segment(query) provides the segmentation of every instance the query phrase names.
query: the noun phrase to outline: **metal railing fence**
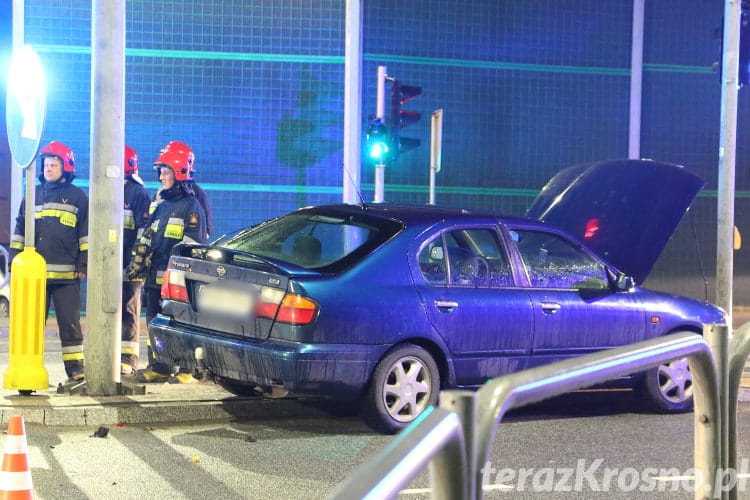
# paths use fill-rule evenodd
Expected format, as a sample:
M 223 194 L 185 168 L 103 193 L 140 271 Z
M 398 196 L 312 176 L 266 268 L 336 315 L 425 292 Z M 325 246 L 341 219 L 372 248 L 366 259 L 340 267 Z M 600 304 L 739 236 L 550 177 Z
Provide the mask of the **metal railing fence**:
M 693 379 L 695 404 L 694 415 L 694 464 L 696 471 L 695 498 L 703 498 L 706 491 L 714 491 L 716 486 L 709 483 L 721 466 L 721 435 L 719 381 L 711 349 L 701 335 L 691 332 L 680 332 L 665 336 L 529 369 L 490 380 L 477 391 L 451 390 L 441 392 L 440 406 L 407 427 L 397 436 L 394 442 L 338 486 L 329 498 L 337 500 L 356 498 L 392 498 L 429 463 L 434 498 L 479 499 L 483 494 L 479 474 L 490 456 L 498 424 L 507 411 L 554 396 L 652 368 L 677 359 L 688 358 Z M 464 450 L 461 454 L 455 450 L 456 443 L 463 443 Z M 750 347 L 739 341 L 746 358 Z M 742 336 L 750 337 L 750 328 Z M 452 420 L 451 413 L 458 417 Z

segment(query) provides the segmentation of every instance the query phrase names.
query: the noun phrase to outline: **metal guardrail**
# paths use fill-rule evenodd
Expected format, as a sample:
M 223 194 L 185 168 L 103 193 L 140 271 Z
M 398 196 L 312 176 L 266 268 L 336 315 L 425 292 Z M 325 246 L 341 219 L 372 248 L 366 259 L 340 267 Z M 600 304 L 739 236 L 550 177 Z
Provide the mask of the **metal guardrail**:
M 426 465 L 430 464 L 433 498 L 449 500 L 467 498 L 469 491 L 466 451 L 462 426 L 457 413 L 440 408 L 430 407 L 398 435 L 391 444 L 367 463 L 361 466 L 355 474 L 348 480 L 340 484 L 328 498 L 337 500 L 352 499 L 371 499 L 392 498 L 423 470 Z
M 429 462 L 434 498 L 477 499 L 483 497 L 479 472 L 488 459 L 499 422 L 507 411 L 554 396 L 655 367 L 673 360 L 688 357 L 693 379 L 695 404 L 694 463 L 696 471 L 695 496 L 702 499 L 704 491 L 713 491 L 709 480 L 716 477 L 721 463 L 721 437 L 718 380 L 714 359 L 707 343 L 698 333 L 680 332 L 662 337 L 541 366 L 496 378 L 483 385 L 478 391 L 450 390 L 441 392 L 440 405 L 446 413 L 435 411 L 411 424 L 401 432 L 393 443 L 338 486 L 329 498 L 337 500 L 355 498 L 392 498 L 418 474 L 425 464 Z M 456 436 L 452 427 L 449 409 L 459 416 L 463 432 Z M 445 451 L 444 445 L 455 446 L 458 441 L 466 446 L 463 454 Z M 416 458 L 413 465 L 405 465 Z
M 736 448 L 737 438 L 737 406 L 742 375 L 750 353 L 750 323 L 746 323 L 735 331 L 729 342 L 729 351 L 727 383 L 727 402 L 728 406 L 726 428 L 727 438 L 725 442 L 727 457 L 726 470 L 737 471 L 737 453 Z M 728 498 L 732 500 L 737 499 L 737 489 L 735 484 L 729 491 Z

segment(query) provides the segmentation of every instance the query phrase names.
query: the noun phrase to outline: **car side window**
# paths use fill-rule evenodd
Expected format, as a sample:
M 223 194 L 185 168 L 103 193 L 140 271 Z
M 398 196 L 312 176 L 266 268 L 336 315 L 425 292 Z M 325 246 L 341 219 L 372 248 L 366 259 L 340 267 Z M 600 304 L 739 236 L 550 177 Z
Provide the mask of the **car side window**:
M 592 289 L 605 289 L 609 287 L 608 275 L 603 265 L 571 242 L 555 234 L 541 231 L 521 230 L 515 230 L 511 233 L 524 263 L 532 286 L 543 288 Z
M 495 231 L 491 228 L 481 229 L 460 229 L 444 233 L 442 238 L 438 237 L 427 244 L 419 254 L 420 269 L 427 282 L 433 284 L 481 287 L 501 287 L 514 285 L 513 276 L 506 255 L 501 246 Z
M 428 283 L 436 285 L 445 285 L 447 278 L 447 269 L 443 247 L 442 238 L 438 237 L 429 242 L 420 252 L 418 257 L 421 273 Z

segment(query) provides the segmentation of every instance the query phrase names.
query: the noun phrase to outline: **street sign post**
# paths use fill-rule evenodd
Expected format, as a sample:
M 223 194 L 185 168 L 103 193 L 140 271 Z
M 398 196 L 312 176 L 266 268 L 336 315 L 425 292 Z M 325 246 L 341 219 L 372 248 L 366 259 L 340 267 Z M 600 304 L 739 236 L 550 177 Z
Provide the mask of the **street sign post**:
M 8 72 L 6 98 L 6 123 L 9 147 L 14 161 L 25 170 L 25 226 L 24 249 L 14 259 L 11 266 L 11 292 L 8 367 L 3 378 L 3 388 L 18 390 L 21 395 L 28 395 L 37 390 L 48 389 L 49 377 L 44 365 L 44 338 L 46 287 L 46 263 L 43 257 L 35 251 L 34 217 L 35 203 L 35 159 L 39 146 L 46 116 L 46 87 L 44 73 L 38 56 L 31 46 L 24 45 L 13 52 Z

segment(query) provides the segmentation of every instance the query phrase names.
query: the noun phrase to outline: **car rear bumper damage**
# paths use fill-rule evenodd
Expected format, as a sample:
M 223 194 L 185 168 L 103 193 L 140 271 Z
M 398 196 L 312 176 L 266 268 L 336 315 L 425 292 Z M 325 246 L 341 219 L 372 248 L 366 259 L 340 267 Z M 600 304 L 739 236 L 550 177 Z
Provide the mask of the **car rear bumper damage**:
M 234 337 L 225 337 L 207 334 L 205 330 L 192 328 L 186 325 L 176 325 L 167 316 L 159 315 L 149 325 L 149 334 L 152 347 L 159 361 L 176 366 L 183 371 L 206 370 L 212 375 L 244 383 L 270 387 L 281 386 L 296 394 L 327 396 L 339 398 L 355 398 L 360 397 L 368 382 L 368 376 L 383 353 L 387 350 L 387 346 L 340 344 L 307 344 L 269 339 L 261 341 Z

